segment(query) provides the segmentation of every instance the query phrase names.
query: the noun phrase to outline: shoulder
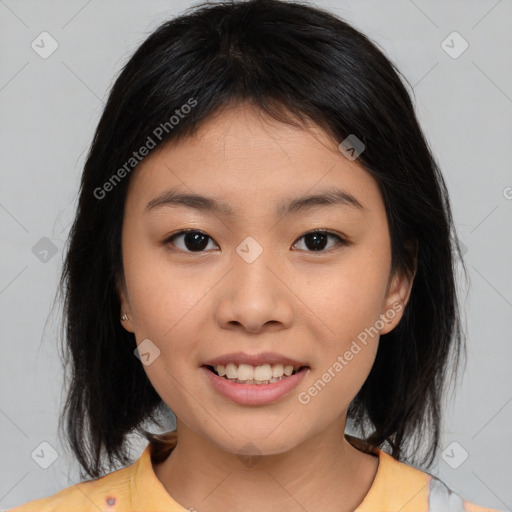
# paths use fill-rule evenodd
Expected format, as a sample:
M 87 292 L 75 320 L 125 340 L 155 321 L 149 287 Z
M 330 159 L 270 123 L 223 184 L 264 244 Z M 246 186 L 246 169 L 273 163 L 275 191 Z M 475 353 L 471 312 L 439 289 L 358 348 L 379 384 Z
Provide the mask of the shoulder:
M 135 467 L 135 463 L 96 479 L 86 481 L 67 487 L 50 496 L 31 501 L 17 507 L 10 509 L 4 512 L 70 512 L 95 512 L 106 509 L 114 505 L 124 507 L 130 505 L 131 485 L 133 479 Z
M 3 512 L 95 512 L 107 510 L 122 512 L 130 510 L 182 510 L 180 506 L 172 499 L 154 473 L 152 463 L 160 460 L 175 443 L 176 435 L 171 433 L 162 437 L 160 446 L 156 441 L 148 444 L 143 451 L 139 458 L 129 465 L 96 479 L 85 481 L 63 489 L 51 496 L 35 500 Z
M 437 477 L 405 463 L 398 461 L 390 455 L 379 450 L 380 467 L 374 483 L 375 491 L 374 501 L 381 501 L 379 505 L 374 502 L 371 506 L 382 506 L 383 502 L 387 504 L 385 510 L 400 510 L 404 512 L 423 510 L 430 512 L 500 512 L 493 509 L 483 507 L 466 500 Z
M 500 511 L 481 506 L 464 499 L 457 493 L 449 487 L 443 482 L 437 478 L 432 476 L 429 482 L 429 512 L 443 512 L 447 511 L 452 512 L 500 512 Z

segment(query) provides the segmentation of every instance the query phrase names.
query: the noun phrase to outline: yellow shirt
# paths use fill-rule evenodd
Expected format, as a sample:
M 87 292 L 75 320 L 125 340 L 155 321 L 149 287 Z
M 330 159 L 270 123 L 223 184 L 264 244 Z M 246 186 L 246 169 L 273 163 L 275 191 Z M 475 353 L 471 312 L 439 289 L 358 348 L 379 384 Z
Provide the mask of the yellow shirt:
M 29 502 L 5 512 L 188 512 L 196 511 L 192 507 L 187 509 L 175 501 L 168 493 L 154 472 L 151 459 L 154 445 L 149 443 L 138 460 L 126 467 L 96 479 L 85 481 L 63 489 L 52 496 Z M 369 492 L 354 512 L 499 512 L 468 502 L 460 497 L 437 478 L 399 461 L 379 449 L 372 449 L 379 459 L 378 469 Z

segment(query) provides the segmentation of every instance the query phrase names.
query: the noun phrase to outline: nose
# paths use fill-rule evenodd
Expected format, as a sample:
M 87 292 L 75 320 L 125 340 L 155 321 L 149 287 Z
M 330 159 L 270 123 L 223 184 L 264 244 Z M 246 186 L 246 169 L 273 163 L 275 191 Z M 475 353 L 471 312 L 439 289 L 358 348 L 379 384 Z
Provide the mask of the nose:
M 226 329 L 238 328 L 254 334 L 266 330 L 271 332 L 286 328 L 291 325 L 294 313 L 293 302 L 293 295 L 286 283 L 286 278 L 285 274 L 276 261 L 275 255 L 270 251 L 264 251 L 254 260 L 246 259 L 238 254 L 234 255 L 232 268 L 217 290 L 218 295 L 217 320 L 220 327 Z

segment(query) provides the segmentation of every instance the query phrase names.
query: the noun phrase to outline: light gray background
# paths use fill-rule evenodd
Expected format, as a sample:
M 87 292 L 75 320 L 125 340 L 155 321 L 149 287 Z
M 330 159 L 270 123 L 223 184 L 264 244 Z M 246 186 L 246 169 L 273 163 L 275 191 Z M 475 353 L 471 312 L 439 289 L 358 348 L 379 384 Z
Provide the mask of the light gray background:
M 150 32 L 166 19 L 184 11 L 193 2 L 161 1 L 30 1 L 0 0 L 1 65 L 0 69 L 1 151 L 0 228 L 1 232 L 0 309 L 2 352 L 0 383 L 0 508 L 5 509 L 50 494 L 77 482 L 76 468 L 56 436 L 62 384 L 62 371 L 57 351 L 59 311 L 50 314 L 62 261 L 63 248 L 74 213 L 80 173 L 108 91 L 123 64 Z M 413 85 L 418 115 L 448 183 L 459 237 L 467 250 L 465 255 L 472 285 L 466 305 L 469 350 L 467 372 L 455 398 L 446 407 L 447 420 L 442 449 L 457 441 L 429 472 L 437 475 L 466 499 L 499 510 L 512 510 L 512 445 L 511 436 L 512 404 L 512 276 L 511 272 L 512 162 L 512 2 L 508 0 L 455 1 L 399 0 L 392 1 L 318 0 L 315 5 L 325 7 L 346 19 L 380 45 Z M 60 46 L 51 56 L 44 60 L 30 46 L 44 30 L 50 33 Z M 45 441 L 56 449 L 60 456 L 47 470 L 40 467 L 30 455 Z M 455 30 L 469 43 L 468 49 L 457 58 L 450 57 L 441 44 Z M 44 236 L 53 243 L 57 251 L 45 264 L 32 250 Z M 132 457 L 137 458 L 145 444 L 136 438 Z M 470 455 L 457 469 L 451 468 L 462 460 L 465 450 Z M 453 52 L 462 46 L 449 40 Z

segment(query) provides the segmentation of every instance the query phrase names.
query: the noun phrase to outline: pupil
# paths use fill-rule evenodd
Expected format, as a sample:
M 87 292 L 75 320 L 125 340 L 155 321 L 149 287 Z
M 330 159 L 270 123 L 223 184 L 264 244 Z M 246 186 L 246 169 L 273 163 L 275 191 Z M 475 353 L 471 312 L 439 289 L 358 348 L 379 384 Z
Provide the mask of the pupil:
M 324 248 L 327 235 L 323 233 L 313 233 L 306 236 L 305 239 L 306 246 L 311 250 L 320 250 Z M 315 240 L 315 244 L 310 244 L 309 245 L 308 240 Z M 319 244 L 319 239 L 323 239 Z
M 191 232 L 184 235 L 184 243 L 188 250 L 195 251 L 200 251 L 204 249 L 207 245 L 207 237 L 203 234 L 195 232 Z

